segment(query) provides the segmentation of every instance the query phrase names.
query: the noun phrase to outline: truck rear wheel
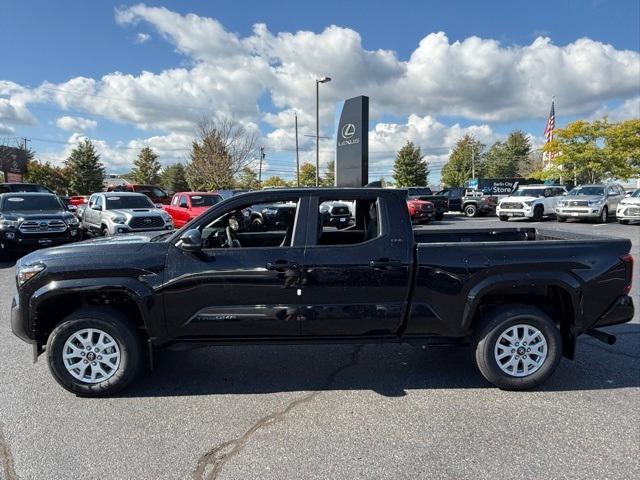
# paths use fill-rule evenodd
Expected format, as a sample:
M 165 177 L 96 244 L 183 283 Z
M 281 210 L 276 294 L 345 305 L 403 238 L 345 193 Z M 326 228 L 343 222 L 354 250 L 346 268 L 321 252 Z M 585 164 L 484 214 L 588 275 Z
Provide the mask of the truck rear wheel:
M 550 317 L 536 307 L 524 305 L 507 305 L 490 311 L 479 327 L 475 339 L 475 360 L 479 370 L 488 381 L 501 389 L 510 390 L 525 390 L 538 386 L 548 379 L 556 369 L 561 357 L 561 336 L 557 326 Z
M 533 217 L 533 221 L 534 221 L 538 222 L 543 220 L 544 212 L 544 207 L 541 205 L 539 205 L 534 208 Z
M 64 319 L 53 331 L 49 337 L 46 349 L 49 368 L 56 381 L 65 389 L 80 396 L 94 397 L 111 395 L 125 388 L 136 376 L 140 369 L 142 354 L 141 340 L 135 326 L 131 321 L 115 310 L 94 308 L 90 308 L 75 312 Z
M 464 206 L 464 214 L 468 217 L 475 217 L 477 214 L 477 209 L 476 205 L 472 204 L 469 204 Z

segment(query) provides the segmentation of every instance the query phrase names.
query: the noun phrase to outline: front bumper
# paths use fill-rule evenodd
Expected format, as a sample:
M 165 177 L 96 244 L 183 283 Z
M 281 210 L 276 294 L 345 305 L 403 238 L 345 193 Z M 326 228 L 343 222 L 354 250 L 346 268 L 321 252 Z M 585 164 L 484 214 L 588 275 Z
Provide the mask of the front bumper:
M 565 218 L 590 218 L 594 219 L 600 217 L 602 210 L 602 206 L 597 206 L 593 207 L 557 207 L 555 210 L 556 215 Z
M 119 234 L 124 234 L 141 232 L 152 231 L 165 231 L 173 230 L 173 224 L 166 224 L 162 227 L 158 227 L 145 229 L 132 229 L 129 225 L 125 224 L 110 224 L 108 228 L 109 228 L 110 234 L 114 235 Z
M 431 220 L 435 214 L 434 210 L 431 210 L 427 211 L 415 211 L 411 216 L 412 221 L 422 221 Z
M 5 230 L 0 233 L 0 239 L 4 247 L 5 251 L 16 252 L 25 252 L 34 250 L 39 248 L 43 248 L 66 244 L 80 240 L 79 228 L 68 228 L 65 232 L 55 233 L 32 233 L 24 234 L 17 230 Z
M 28 327 L 25 321 L 22 308 L 21 308 L 19 295 L 16 294 L 13 298 L 11 308 L 11 328 L 13 333 L 19 338 L 24 341 L 28 343 L 34 343 L 34 341 L 29 334 Z
M 533 214 L 533 209 L 518 209 L 520 210 L 512 209 L 502 209 L 498 207 L 496 209 L 496 216 L 504 216 L 518 218 L 532 218 L 534 213 Z
M 623 205 L 618 207 L 616 214 L 616 216 L 619 220 L 640 221 L 640 205 Z
M 628 322 L 632 320 L 634 315 L 634 307 L 632 298 L 627 295 L 620 295 L 600 318 L 596 322 L 592 327 L 601 327 L 619 324 Z

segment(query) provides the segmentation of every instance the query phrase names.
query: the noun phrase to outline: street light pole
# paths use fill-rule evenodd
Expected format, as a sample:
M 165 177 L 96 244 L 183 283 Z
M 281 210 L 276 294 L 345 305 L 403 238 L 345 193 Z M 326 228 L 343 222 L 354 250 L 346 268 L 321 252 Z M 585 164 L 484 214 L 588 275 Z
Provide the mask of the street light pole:
M 316 80 L 316 177 L 315 186 L 318 187 L 319 185 L 319 142 L 320 138 L 319 131 L 319 83 L 326 83 L 331 81 L 331 78 L 326 76 Z

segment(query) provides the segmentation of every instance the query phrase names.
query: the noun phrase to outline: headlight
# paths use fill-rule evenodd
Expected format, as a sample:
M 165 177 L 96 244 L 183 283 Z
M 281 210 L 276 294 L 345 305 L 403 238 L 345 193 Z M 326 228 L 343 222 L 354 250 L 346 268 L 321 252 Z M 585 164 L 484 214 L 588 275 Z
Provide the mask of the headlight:
M 16 276 L 18 287 L 22 286 L 26 282 L 31 279 L 44 270 L 46 266 L 42 262 L 38 262 L 28 265 L 22 265 L 16 269 Z
M 1 229 L 8 228 L 16 228 L 18 225 L 18 221 L 2 219 L 1 221 L 0 219 L 0 227 Z
M 606 199 L 602 198 L 599 198 L 597 199 L 587 201 L 589 206 L 594 206 L 601 205 L 604 201 Z
M 535 201 L 536 200 L 532 200 L 530 201 L 525 201 L 524 204 L 528 206 L 531 206 Z
M 79 226 L 79 220 L 74 217 L 67 219 L 67 224 L 72 227 L 75 227 Z
M 123 224 L 126 222 L 126 218 L 122 217 L 115 217 L 111 220 L 116 224 Z

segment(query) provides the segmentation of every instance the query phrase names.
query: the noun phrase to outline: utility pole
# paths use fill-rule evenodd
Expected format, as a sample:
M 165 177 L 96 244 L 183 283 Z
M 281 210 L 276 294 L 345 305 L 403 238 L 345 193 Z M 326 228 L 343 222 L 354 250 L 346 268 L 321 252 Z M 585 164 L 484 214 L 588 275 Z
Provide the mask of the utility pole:
M 265 147 L 260 147 L 260 153 L 259 172 L 259 176 L 258 181 L 259 185 L 259 189 L 261 189 L 261 185 L 262 167 L 263 161 L 265 157 L 264 148 Z
M 471 155 L 472 175 L 472 180 L 475 179 L 475 146 L 476 145 L 472 144 L 471 149 Z
M 27 142 L 28 142 L 31 140 L 25 137 L 22 138 L 23 142 L 23 148 L 26 152 L 27 148 Z
M 300 175 L 299 155 L 298 134 L 298 125 L 297 112 L 294 112 L 295 118 L 295 133 L 296 155 L 296 175 L 297 187 L 300 187 L 300 180 L 299 173 Z

